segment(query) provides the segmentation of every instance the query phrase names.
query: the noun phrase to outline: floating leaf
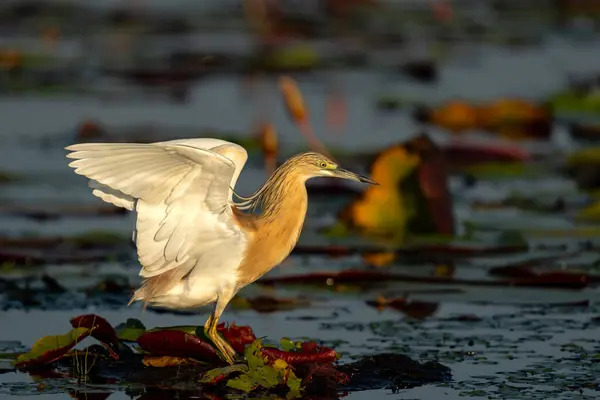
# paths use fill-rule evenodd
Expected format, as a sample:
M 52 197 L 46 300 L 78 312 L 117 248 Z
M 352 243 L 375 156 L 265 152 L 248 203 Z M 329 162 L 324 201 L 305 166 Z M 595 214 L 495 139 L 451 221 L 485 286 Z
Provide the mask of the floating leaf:
M 51 363 L 60 358 L 78 343 L 91 334 L 92 330 L 87 328 L 76 328 L 63 335 L 49 336 L 42 337 L 34 344 L 29 352 L 19 355 L 15 362 L 15 366 L 20 369 L 34 366 L 38 366 Z
M 144 356 L 143 365 L 150 367 L 156 367 L 160 368 L 184 365 L 195 364 L 196 362 L 188 358 L 168 356 Z
M 264 347 L 262 350 L 262 354 L 266 355 L 273 363 L 277 360 L 282 360 L 291 365 L 296 366 L 298 365 L 315 363 L 320 364 L 331 364 L 337 360 L 337 353 L 335 350 L 327 348 L 317 348 L 315 343 L 315 348 L 303 348 L 303 351 L 286 351 L 274 348 L 268 348 Z
M 246 347 L 245 356 L 248 363 L 248 370 L 239 376 L 228 381 L 226 386 L 246 392 L 250 392 L 259 388 L 267 389 L 282 385 L 286 385 L 289 389 L 288 398 L 299 397 L 301 390 L 301 379 L 296 376 L 293 370 L 292 365 L 285 360 L 280 358 L 266 357 L 264 351 L 282 351 L 275 348 L 267 347 L 263 347 L 260 338 Z M 289 340 L 285 340 L 286 346 L 294 348 L 297 347 Z
M 237 351 L 240 354 L 244 354 L 245 349 L 246 345 L 253 343 L 257 339 L 251 327 L 247 326 L 239 326 L 234 323 L 228 326 L 224 323 L 220 323 L 217 327 L 217 331 L 229 342 L 233 349 Z
M 413 205 L 414 211 L 413 219 L 409 222 L 408 229 L 410 233 L 430 234 L 434 233 L 446 235 L 453 235 L 454 229 L 453 203 L 448 184 L 447 163 L 443 152 L 427 134 L 420 134 L 409 141 L 404 145 L 412 152 L 418 154 L 421 161 L 415 172 L 419 184 L 411 188 L 410 179 L 406 179 L 407 185 L 399 185 L 406 198 L 412 197 L 417 199 L 416 204 Z M 425 204 L 425 208 L 420 207 Z
M 196 325 L 190 326 L 186 325 L 182 325 L 180 326 L 158 327 L 153 328 L 147 331 L 150 332 L 163 331 L 168 330 L 179 331 L 198 336 L 202 336 L 204 331 L 204 327 L 203 326 L 201 327 Z
M 244 364 L 235 364 L 237 365 L 226 366 L 228 367 L 217 368 L 210 370 L 203 374 L 202 378 L 200 379 L 200 383 L 215 384 L 225 379 L 232 374 L 237 372 L 244 373 L 248 373 L 248 366 Z
M 596 202 L 589 205 L 579 211 L 576 216 L 577 220 L 596 221 L 600 221 L 600 202 Z
M 142 322 L 136 319 L 130 318 L 126 320 L 126 322 L 118 325 L 115 329 L 118 339 L 122 341 L 131 342 L 137 342 L 138 338 L 146 332 L 146 329 Z
M 378 182 L 380 186 L 370 186 L 360 195 L 343 209 L 338 218 L 347 226 L 365 234 L 392 238 L 399 243 L 403 242 L 406 234 L 454 234 L 454 221 L 451 196 L 448 188 L 446 168 L 442 152 L 438 146 L 424 133 L 406 141 L 389 147 L 379 153 L 370 168 L 372 178 Z
M 587 147 L 577 151 L 575 151 L 568 156 L 565 163 L 569 166 L 574 166 L 586 164 L 596 164 L 600 163 L 600 147 L 596 146 L 597 147 Z
M 197 336 L 180 330 L 176 330 L 164 329 L 166 330 L 148 331 L 139 337 L 137 342 L 142 349 L 154 355 L 158 355 L 180 357 L 187 357 L 214 363 L 220 363 L 222 362 L 212 344 L 203 340 Z
M 397 257 L 396 253 L 392 252 L 382 252 L 378 253 L 366 253 L 361 255 L 363 259 L 368 265 L 376 267 L 383 267 L 388 265 L 395 261 Z
M 248 374 L 245 374 L 238 377 L 231 379 L 227 382 L 227 386 L 231 388 L 243 391 L 247 393 L 251 392 L 256 389 L 260 386 L 257 382 L 253 380 L 252 376 Z
M 283 350 L 286 351 L 292 351 L 296 349 L 296 345 L 294 342 L 287 338 L 283 338 L 280 340 L 280 344 Z
M 88 314 L 72 318 L 70 321 L 73 328 L 86 328 L 92 330 L 91 336 L 101 342 L 107 349 L 113 358 L 118 359 L 118 349 L 119 341 L 115 329 L 103 318 L 94 314 Z

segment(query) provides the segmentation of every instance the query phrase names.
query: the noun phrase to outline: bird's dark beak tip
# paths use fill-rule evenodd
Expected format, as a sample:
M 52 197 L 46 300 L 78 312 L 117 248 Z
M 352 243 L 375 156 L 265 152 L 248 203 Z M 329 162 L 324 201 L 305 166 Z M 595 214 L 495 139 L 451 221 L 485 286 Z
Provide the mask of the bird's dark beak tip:
M 369 184 L 374 185 L 379 185 L 379 183 L 369 178 L 362 176 L 359 177 L 360 182 Z

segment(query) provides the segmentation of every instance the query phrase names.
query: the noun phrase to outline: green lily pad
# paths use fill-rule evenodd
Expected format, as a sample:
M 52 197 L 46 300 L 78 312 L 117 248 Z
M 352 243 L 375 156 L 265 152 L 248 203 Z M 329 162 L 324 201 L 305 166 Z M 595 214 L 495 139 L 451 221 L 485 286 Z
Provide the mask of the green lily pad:
M 199 382 L 202 383 L 214 384 L 219 382 L 226 378 L 230 375 L 237 372 L 245 373 L 248 372 L 248 366 L 244 364 L 238 364 L 220 368 L 216 368 L 206 372 L 203 375 Z
M 573 152 L 567 157 L 566 164 L 569 166 L 574 166 L 588 164 L 600 164 L 600 147 L 592 147 L 590 148 L 585 148 L 578 151 Z
M 597 222 L 595 221 L 600 221 L 600 202 L 596 202 L 590 205 L 589 205 L 582 209 L 577 213 L 576 218 L 579 220 L 592 221 Z
M 41 338 L 35 343 L 29 352 L 19 355 L 15 361 L 15 366 L 19 369 L 47 364 L 51 363 L 59 359 L 83 339 L 90 335 L 93 329 L 81 328 L 76 328 L 63 335 L 47 336 Z
M 290 366 L 284 360 L 277 360 L 272 364 L 268 364 L 261 351 L 262 347 L 262 340 L 258 339 L 250 345 L 246 347 L 245 355 L 248 365 L 248 370 L 235 378 L 230 379 L 227 383 L 228 387 L 248 393 L 260 388 L 268 389 L 281 385 L 289 387 L 288 398 L 293 398 L 301 396 L 301 381 L 294 373 Z
M 600 110 L 600 96 L 592 94 L 590 95 L 582 95 L 572 92 L 563 92 L 554 96 L 550 101 L 552 108 L 557 112 L 577 112 L 592 113 L 597 114 Z
M 320 62 L 319 56 L 315 50 L 315 49 L 310 46 L 304 45 L 299 45 L 297 46 L 289 47 L 280 49 L 272 53 L 265 62 L 268 66 L 278 68 L 315 68 Z
M 280 341 L 281 349 L 285 351 L 293 351 L 296 349 L 296 345 L 294 342 L 287 338 L 282 338 Z
M 184 332 L 189 334 L 196 335 L 199 333 L 197 332 L 203 332 L 204 328 L 202 325 L 202 327 L 195 325 L 191 326 L 185 325 L 180 325 L 180 326 L 158 327 L 153 328 L 147 331 L 150 332 L 168 330 L 175 330 Z M 203 329 L 198 329 L 201 328 Z
M 136 342 L 140 336 L 146 332 L 146 329 L 142 322 L 136 319 L 130 318 L 124 323 L 122 323 L 115 327 L 115 331 L 117 332 L 117 336 L 121 341 L 130 342 Z

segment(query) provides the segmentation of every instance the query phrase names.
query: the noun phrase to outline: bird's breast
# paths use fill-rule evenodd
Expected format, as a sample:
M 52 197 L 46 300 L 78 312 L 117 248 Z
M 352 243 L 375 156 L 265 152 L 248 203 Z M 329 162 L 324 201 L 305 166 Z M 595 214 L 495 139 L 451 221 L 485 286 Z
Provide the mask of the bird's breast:
M 281 263 L 291 252 L 297 243 L 301 232 L 305 217 L 306 211 L 306 203 L 297 202 L 294 208 L 290 208 L 288 212 L 280 214 L 273 218 L 266 220 L 259 220 L 255 222 L 256 229 L 248 235 L 248 245 L 246 253 L 238 271 L 240 288 L 253 282 Z

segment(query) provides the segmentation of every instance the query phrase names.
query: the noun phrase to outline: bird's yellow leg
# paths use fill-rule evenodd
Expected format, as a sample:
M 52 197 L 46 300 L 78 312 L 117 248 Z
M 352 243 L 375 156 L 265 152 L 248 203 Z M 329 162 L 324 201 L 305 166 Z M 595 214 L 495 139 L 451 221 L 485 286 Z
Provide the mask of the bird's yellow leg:
M 218 322 L 227 302 L 218 300 L 213 313 L 209 317 L 205 325 L 204 330 L 207 337 L 210 338 L 221 354 L 222 358 L 230 364 L 234 364 L 237 353 L 231 346 L 217 331 Z

